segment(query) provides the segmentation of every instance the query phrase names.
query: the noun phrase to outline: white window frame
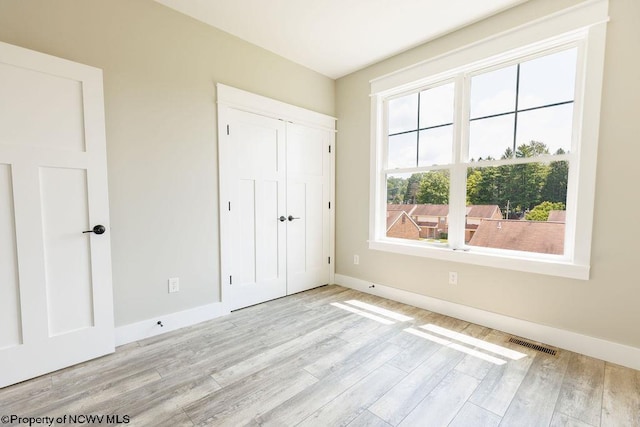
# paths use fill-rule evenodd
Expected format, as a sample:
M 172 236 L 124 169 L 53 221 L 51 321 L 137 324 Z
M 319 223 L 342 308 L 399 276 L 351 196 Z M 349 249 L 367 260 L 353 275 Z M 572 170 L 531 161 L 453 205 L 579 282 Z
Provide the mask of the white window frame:
M 371 249 L 451 261 L 585 280 L 589 279 L 595 183 L 606 28 L 608 20 L 608 0 L 592 0 L 561 11 L 492 37 L 371 81 L 371 181 L 369 247 Z M 464 242 L 464 226 L 467 160 L 468 103 L 462 101 L 468 97 L 470 75 L 551 53 L 574 46 L 578 49 L 576 87 L 574 102 L 573 138 L 570 154 L 535 157 L 530 161 L 546 161 L 569 160 L 571 164 L 568 178 L 567 209 L 568 215 L 565 236 L 565 252 L 562 256 L 468 246 Z M 386 104 L 389 99 L 452 81 L 456 82 L 455 103 L 453 165 L 435 168 L 451 170 L 449 210 L 450 238 L 448 245 L 432 245 L 410 240 L 386 237 L 386 185 L 385 170 L 388 141 Z M 490 166 L 491 161 L 478 163 L 477 166 Z M 400 169 L 398 173 L 413 171 L 410 169 Z M 426 168 L 414 168 L 420 172 Z

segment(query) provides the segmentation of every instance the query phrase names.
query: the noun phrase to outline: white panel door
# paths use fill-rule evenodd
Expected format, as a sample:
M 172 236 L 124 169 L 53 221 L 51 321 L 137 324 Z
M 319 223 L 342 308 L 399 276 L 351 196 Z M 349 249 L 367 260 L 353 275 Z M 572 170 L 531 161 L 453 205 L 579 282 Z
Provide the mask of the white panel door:
M 0 387 L 15 383 L 114 351 L 114 337 L 104 119 L 101 70 L 9 45 L 0 43 L 0 325 Z
M 333 133 L 329 130 L 309 127 L 230 108 L 222 108 L 220 118 L 221 240 L 221 260 L 223 299 L 231 311 L 240 308 L 327 284 L 330 280 L 330 254 L 331 222 L 329 204 L 331 195 L 330 186 L 330 149 Z
M 286 157 L 287 161 L 287 214 L 291 219 L 287 226 L 287 293 L 290 294 L 306 290 L 329 283 L 330 268 L 329 264 L 330 248 L 330 211 L 329 207 L 330 197 L 330 146 L 333 134 L 326 130 L 308 127 L 299 124 L 287 123 Z
M 223 259 L 223 285 L 227 287 L 231 310 L 255 304 L 286 295 L 286 221 L 280 221 L 280 216 L 285 215 L 285 192 L 286 182 L 285 167 L 285 127 L 282 121 L 236 110 L 229 110 L 229 132 L 221 140 L 221 166 L 224 191 L 222 213 L 221 231 Z

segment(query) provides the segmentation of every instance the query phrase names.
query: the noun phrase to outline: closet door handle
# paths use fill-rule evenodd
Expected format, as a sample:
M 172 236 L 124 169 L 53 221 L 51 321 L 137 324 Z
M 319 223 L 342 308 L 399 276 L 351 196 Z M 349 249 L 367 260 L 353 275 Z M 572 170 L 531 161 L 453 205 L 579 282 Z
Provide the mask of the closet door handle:
M 294 217 L 291 215 L 289 215 L 287 219 L 290 221 L 292 221 L 296 219 L 301 219 L 298 217 Z
M 285 216 L 281 216 L 278 218 L 280 222 L 284 222 L 288 219 Z

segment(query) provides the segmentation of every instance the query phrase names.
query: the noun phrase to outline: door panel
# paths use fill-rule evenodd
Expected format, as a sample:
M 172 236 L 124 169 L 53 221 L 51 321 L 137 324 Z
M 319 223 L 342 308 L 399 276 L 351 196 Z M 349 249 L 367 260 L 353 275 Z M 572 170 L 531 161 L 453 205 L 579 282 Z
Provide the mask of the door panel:
M 21 319 L 17 265 L 13 193 L 11 171 L 10 165 L 0 163 L 0 253 L 2 257 L 0 264 L 0 322 L 3 326 L 0 330 L 0 349 L 16 346 L 22 344 Z
M 42 214 L 45 267 L 48 308 L 48 324 L 50 336 L 57 335 L 94 326 L 90 251 L 89 242 L 90 236 L 79 232 L 89 229 L 86 170 L 42 167 L 40 171 L 40 187 Z
M 0 42 L 0 322 L 0 387 L 15 383 L 114 351 L 114 340 L 105 134 L 101 70 L 9 45 Z M 98 224 L 105 225 L 107 232 L 101 235 L 83 232 Z
M 300 218 L 287 223 L 287 290 L 289 294 L 306 290 L 329 283 L 330 267 L 329 263 L 330 213 L 328 204 L 330 199 L 330 162 L 329 147 L 331 134 L 326 130 L 311 128 L 296 124 L 287 123 L 287 214 Z
M 224 159 L 221 168 L 224 173 L 229 209 L 223 212 L 221 233 L 226 257 L 229 268 L 222 268 L 229 278 L 228 288 L 230 296 L 230 309 L 236 309 L 286 295 L 285 244 L 286 226 L 277 219 L 285 213 L 284 125 L 281 121 L 232 109 L 230 120 L 230 133 L 221 140 L 221 148 Z
M 281 226 L 277 220 L 279 213 L 279 199 L 280 197 L 278 189 L 279 185 L 278 181 L 264 181 L 256 183 L 258 190 L 256 196 L 255 218 L 258 225 L 255 229 L 256 251 L 255 257 L 257 261 L 256 268 L 256 279 L 261 282 L 280 279 L 279 253 L 280 249 L 279 235 Z
M 236 253 L 233 274 L 236 278 L 236 285 L 251 283 L 257 282 L 256 267 L 256 242 L 255 235 L 256 231 L 255 214 L 255 180 L 241 179 L 238 182 L 238 188 L 237 201 L 234 205 L 234 211 L 237 218 L 236 224 L 241 225 L 237 227 L 238 236 Z M 240 256 L 240 254 L 245 254 L 245 256 Z
M 25 147 L 29 146 L 72 151 L 85 151 L 82 83 L 75 80 L 31 69 L 27 69 L 0 62 L 0 91 L 3 95 L 0 99 L 0 140 L 4 144 L 9 144 Z M 24 126 L 26 118 L 38 126 Z M 43 100 L 55 100 L 55 102 L 43 102 Z

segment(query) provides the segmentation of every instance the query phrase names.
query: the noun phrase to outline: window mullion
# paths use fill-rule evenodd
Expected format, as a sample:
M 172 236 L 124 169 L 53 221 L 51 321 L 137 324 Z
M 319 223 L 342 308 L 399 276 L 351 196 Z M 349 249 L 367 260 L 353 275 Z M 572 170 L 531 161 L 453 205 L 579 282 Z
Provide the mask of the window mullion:
M 454 249 L 463 247 L 464 242 L 466 203 L 466 173 L 465 160 L 468 155 L 468 137 L 469 96 L 468 81 L 463 74 L 459 74 L 455 80 L 454 124 L 453 131 L 453 136 L 454 140 L 453 147 L 453 165 L 451 169 L 450 176 L 449 217 L 449 234 L 448 239 L 450 247 Z

